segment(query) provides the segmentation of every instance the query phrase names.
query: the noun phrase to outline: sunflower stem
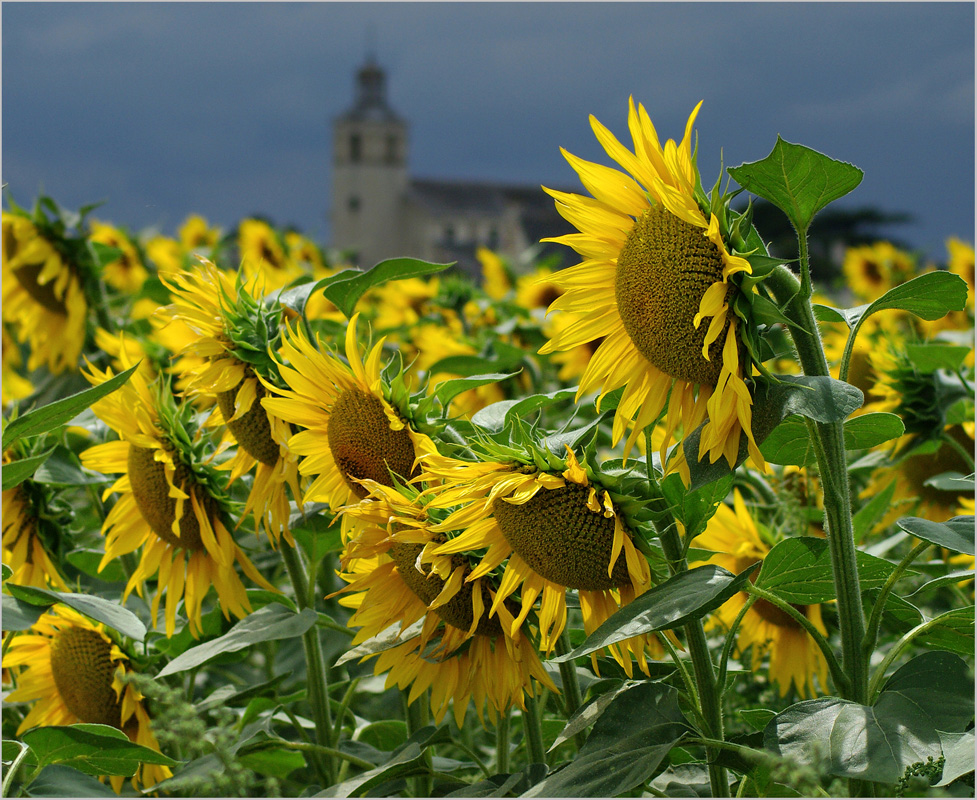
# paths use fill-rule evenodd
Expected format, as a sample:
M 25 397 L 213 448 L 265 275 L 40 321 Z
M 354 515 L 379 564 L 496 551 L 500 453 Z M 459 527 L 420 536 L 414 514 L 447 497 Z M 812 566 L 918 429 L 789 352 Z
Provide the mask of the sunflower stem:
M 525 699 L 525 709 L 522 714 L 523 719 L 524 737 L 526 742 L 529 764 L 538 763 L 546 764 L 545 751 L 543 744 L 541 725 L 540 709 L 535 695 L 527 695 Z
M 705 722 L 708 736 L 717 740 L 724 740 L 721 697 L 702 621 L 697 619 L 684 626 L 696 684 L 700 711 Z M 656 521 L 652 523 L 658 532 L 664 554 L 671 568 L 678 572 L 685 572 L 689 569 L 686 555 L 686 544 L 682 540 L 674 521 L 662 530 Z M 714 797 L 729 797 L 729 785 L 726 769 L 715 762 L 719 753 L 710 747 L 707 751 L 711 789 Z M 651 461 L 647 457 L 647 472 L 650 491 L 652 496 L 660 495 Z M 645 429 L 646 454 L 652 453 L 651 426 Z
M 313 625 L 302 637 L 306 661 L 308 684 L 308 697 L 312 710 L 316 733 L 317 744 L 327 748 L 332 745 L 332 724 L 323 655 L 317 626 Z M 314 608 L 314 598 L 311 594 L 301 556 L 297 549 L 282 541 L 280 547 L 281 553 L 294 590 L 299 608 Z M 333 785 L 335 773 L 333 756 L 323 751 L 311 751 L 310 755 L 317 773 L 326 787 Z
M 863 657 L 862 648 L 865 632 L 864 612 L 862 606 L 851 510 L 850 490 L 842 421 L 823 423 L 805 419 L 816 456 L 823 490 L 826 525 L 837 603 L 842 649 L 842 667 L 851 684 L 845 698 L 864 705 L 868 697 L 868 660 Z M 808 376 L 829 376 L 829 370 L 810 300 L 798 291 L 798 280 L 790 270 L 782 265 L 771 272 L 767 284 L 779 302 L 783 304 L 785 315 L 793 321 L 789 328 L 804 374 Z M 810 276 L 805 242 L 800 250 L 802 274 Z
M 496 772 L 503 774 L 509 773 L 509 712 L 507 708 L 500 712 L 498 720 L 496 724 Z
M 582 695 L 576 670 L 576 666 L 573 661 L 559 662 L 560 673 L 564 692 L 565 714 L 568 721 L 582 705 Z M 565 655 L 571 651 L 569 637 L 565 628 L 556 641 L 556 651 L 559 656 Z M 586 737 L 582 731 L 575 735 L 574 739 L 578 749 L 582 747 Z

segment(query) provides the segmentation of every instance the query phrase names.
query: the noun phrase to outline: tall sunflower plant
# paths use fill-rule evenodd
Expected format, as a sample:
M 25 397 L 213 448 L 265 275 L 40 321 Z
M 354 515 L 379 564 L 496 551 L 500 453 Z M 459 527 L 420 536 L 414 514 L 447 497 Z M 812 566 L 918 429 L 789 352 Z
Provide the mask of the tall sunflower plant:
M 30 213 L 8 201 L 3 223 L 3 794 L 211 796 L 959 796 L 973 793 L 974 247 L 951 237 L 945 263 L 935 266 L 887 241 L 849 248 L 842 261 L 849 284 L 840 293 L 812 272 L 807 243 L 816 214 L 860 184 L 860 169 L 779 138 L 768 158 L 723 170 L 708 191 L 698 169 L 697 104 L 676 139 L 661 139 L 646 107 L 628 100 L 625 141 L 592 116 L 589 123 L 611 166 L 563 152 L 585 192 L 545 189 L 571 228 L 514 257 L 478 248 L 475 271 L 398 256 L 365 269 L 266 217 L 242 219 L 227 234 L 195 214 L 171 237 L 71 214 L 44 197 Z M 774 253 L 753 221 L 758 202 L 779 207 L 798 233 L 795 254 Z M 580 257 L 564 267 L 553 244 Z

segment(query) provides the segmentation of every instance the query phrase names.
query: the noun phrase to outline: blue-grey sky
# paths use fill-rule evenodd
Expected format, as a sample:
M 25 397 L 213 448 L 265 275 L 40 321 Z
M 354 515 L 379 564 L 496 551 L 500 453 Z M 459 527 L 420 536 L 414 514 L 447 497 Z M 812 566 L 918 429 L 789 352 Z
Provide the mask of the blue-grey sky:
M 135 230 L 154 225 L 170 235 L 191 211 L 225 227 L 257 212 L 327 243 L 332 119 L 352 105 L 354 72 L 371 48 L 388 74 L 389 103 L 410 122 L 410 166 L 413 176 L 580 186 L 558 148 L 609 164 L 587 122 L 591 112 L 625 142 L 628 95 L 645 104 L 662 138 L 680 138 L 687 115 L 699 100 L 705 101 L 697 122 L 700 167 L 707 187 L 715 181 L 722 153 L 727 167 L 767 156 L 778 136 L 853 163 L 866 171 L 862 185 L 842 203 L 912 213 L 915 223 L 891 231 L 941 261 L 947 236 L 974 239 L 974 4 L 968 3 L 37 3 L 6 2 L 2 9 L 2 170 L 12 198 L 29 204 L 41 188 L 68 208 L 107 199 L 97 216 Z

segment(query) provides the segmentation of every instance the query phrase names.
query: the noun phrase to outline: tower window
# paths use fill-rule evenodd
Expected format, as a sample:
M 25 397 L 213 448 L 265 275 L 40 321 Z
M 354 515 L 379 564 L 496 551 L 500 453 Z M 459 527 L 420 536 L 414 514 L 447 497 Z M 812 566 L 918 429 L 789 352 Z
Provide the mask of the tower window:
M 355 213 L 358 212 L 361 206 L 361 202 L 359 197 L 355 195 L 349 197 L 348 204 L 348 208 L 351 213 Z
M 355 133 L 350 136 L 349 142 L 350 148 L 350 158 L 351 162 L 357 163 L 362 160 L 362 138 L 359 133 Z

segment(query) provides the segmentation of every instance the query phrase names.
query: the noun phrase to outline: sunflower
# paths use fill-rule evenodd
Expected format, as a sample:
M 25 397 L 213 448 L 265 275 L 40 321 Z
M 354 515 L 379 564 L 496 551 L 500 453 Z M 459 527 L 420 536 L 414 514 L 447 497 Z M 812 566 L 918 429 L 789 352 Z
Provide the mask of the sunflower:
M 68 587 L 48 552 L 40 533 L 40 521 L 32 487 L 33 481 L 26 481 L 17 486 L 2 492 L 2 540 L 3 562 L 13 570 L 10 580 L 14 584 L 35 586 L 43 588 L 50 586 L 68 592 Z M 3 453 L 3 465 L 7 464 L 14 460 L 10 451 Z
M 210 252 L 216 247 L 221 237 L 221 230 L 217 227 L 211 227 L 206 219 L 197 213 L 188 216 L 178 231 L 180 244 L 185 252 L 192 253 L 203 248 Z
M 506 296 L 512 288 L 512 284 L 509 274 L 509 269 L 503 260 L 496 252 L 484 247 L 479 247 L 476 251 L 476 256 L 482 268 L 483 290 L 492 300 L 499 300 Z
M 160 748 L 151 728 L 150 717 L 141 694 L 132 684 L 124 680 L 125 675 L 132 672 L 128 657 L 100 623 L 95 623 L 66 606 L 57 605 L 38 619 L 30 631 L 14 637 L 3 656 L 3 668 L 20 668 L 16 678 L 17 688 L 5 697 L 5 702 L 33 702 L 33 706 L 16 730 L 17 736 L 32 728 L 89 723 L 109 725 L 123 731 L 132 742 L 159 752 Z M 173 775 L 169 767 L 142 763 L 131 780 L 133 790 L 151 786 Z M 121 776 L 111 776 L 110 781 L 116 792 L 120 793 L 125 779 Z
M 568 446 L 565 460 L 552 456 L 544 470 L 532 460 L 469 462 L 436 454 L 425 455 L 421 481 L 429 482 L 430 509 L 453 509 L 441 522 L 430 527 L 434 532 L 455 534 L 431 551 L 435 557 L 486 550 L 465 580 L 474 581 L 505 565 L 489 614 L 490 618 L 502 610 L 504 602 L 519 589 L 518 612 L 511 624 L 512 632 L 522 625 L 539 597 L 540 648 L 550 653 L 567 622 L 566 590 L 577 589 L 585 631 L 588 635 L 617 610 L 651 587 L 649 562 L 636 549 L 631 531 L 607 489 L 597 483 Z M 631 676 L 633 654 L 642 670 L 647 673 L 646 646 L 657 646 L 654 638 L 635 637 L 607 648 Z
M 546 309 L 563 294 L 562 288 L 552 280 L 553 272 L 549 267 L 538 267 L 531 274 L 523 275 L 517 278 L 515 297 L 515 304 L 528 311 L 536 309 Z
M 356 341 L 357 312 L 348 323 L 345 340 L 347 362 L 312 345 L 301 329 L 286 331 L 280 353 L 279 372 L 287 390 L 265 383 L 274 396 L 264 398 L 261 403 L 271 416 L 305 429 L 293 435 L 286 443 L 289 451 L 302 458 L 299 468 L 300 474 L 313 478 L 302 501 L 325 501 L 336 512 L 354 497 L 361 498 L 366 494 L 358 481 L 368 479 L 384 485 L 393 485 L 391 473 L 408 479 L 415 474 L 415 461 L 419 455 L 435 448 L 430 439 L 413 428 L 406 419 L 405 408 L 396 407 L 390 400 L 389 388 L 379 372 L 383 340 L 377 341 L 364 363 Z
M 279 232 L 265 221 L 252 218 L 241 220 L 238 229 L 238 248 L 240 256 L 242 272 L 250 279 L 258 275 L 263 276 L 266 291 L 271 291 L 281 288 L 306 272 L 302 267 L 289 257 Z
M 245 285 L 218 269 L 212 262 L 202 259 L 199 270 L 173 273 L 160 278 L 170 290 L 175 303 L 159 310 L 159 319 L 184 324 L 193 334 L 178 355 L 194 357 L 180 374 L 185 393 L 214 409 L 210 424 L 226 424 L 225 439 L 218 451 L 233 444 L 238 445 L 235 457 L 220 467 L 230 472 L 228 488 L 256 466 L 256 472 L 243 514 L 254 512 L 256 529 L 260 524 L 275 545 L 282 534 L 292 544 L 288 523 L 290 509 L 285 487 L 289 485 L 295 498 L 300 497 L 297 459 L 284 445 L 292 433 L 289 424 L 268 414 L 260 403 L 267 391 L 258 377 L 258 370 L 263 370 L 269 378 L 275 364 L 264 352 L 268 337 L 275 338 L 280 322 L 278 306 L 264 312 L 255 297 L 257 276 Z
M 356 610 L 347 623 L 360 629 L 352 643 L 356 645 L 398 624 L 402 633 L 422 619 L 420 633 L 379 654 L 374 674 L 388 672 L 387 686 L 411 687 L 407 702 L 413 702 L 429 687 L 431 710 L 439 724 L 453 699 L 455 720 L 461 728 L 471 698 L 481 720 L 485 706 L 491 720 L 515 704 L 524 709 L 524 696 L 534 694 L 533 680 L 555 693 L 555 687 L 526 636 L 504 603 L 498 615 L 491 619 L 487 611 L 493 603 L 497 587 L 488 576 L 469 580 L 472 571 L 465 556 L 434 555 L 432 550 L 446 538 L 432 531 L 424 509 L 402 491 L 366 480 L 361 485 L 371 493 L 367 499 L 346 508 L 344 513 L 353 518 L 356 531 L 342 555 L 342 577 L 349 585 L 335 594 L 354 593 L 339 602 Z
M 802 698 L 816 695 L 815 677 L 822 691 L 827 688 L 827 663 L 822 652 L 807 632 L 788 614 L 765 600 L 757 599 L 744 616 L 738 629 L 736 651 L 738 657 L 752 647 L 752 670 L 757 672 L 765 655 L 769 655 L 769 677 L 778 684 L 780 697 L 785 696 L 792 684 Z M 715 555 L 704 561 L 695 562 L 692 567 L 713 564 L 737 574 L 764 558 L 769 551 L 737 488 L 734 492 L 734 509 L 723 503 L 708 523 L 705 531 L 693 540 L 692 547 L 715 551 Z M 707 628 L 729 628 L 747 600 L 746 592 L 739 592 L 719 608 L 707 624 Z M 822 635 L 827 635 L 821 616 L 820 605 L 795 605 Z
M 28 341 L 30 348 L 27 369 L 32 371 L 44 363 L 53 374 L 76 369 L 85 338 L 88 308 L 77 268 L 66 261 L 52 243 L 29 218 L 17 214 L 2 212 L 2 294 L 3 320 L 14 323 L 18 341 Z
M 159 273 L 177 271 L 184 268 L 188 261 L 188 254 L 179 241 L 172 238 L 159 235 L 149 238 L 145 244 L 147 258 L 155 265 Z
M 34 388 L 30 381 L 20 373 L 23 361 L 19 347 L 8 331 L 7 326 L 3 324 L 2 329 L 2 398 L 0 402 L 5 407 L 11 402 L 25 397 L 32 393 Z
M 276 590 L 262 577 L 232 537 L 224 523 L 223 502 L 210 476 L 193 449 L 187 429 L 192 412 L 188 406 L 177 407 L 162 380 L 149 385 L 137 370 L 126 384 L 92 405 L 93 412 L 122 438 L 92 447 L 81 454 L 83 466 L 106 474 L 121 473 L 121 477 L 106 490 L 103 496 L 120 495 L 104 521 L 105 551 L 99 571 L 115 558 L 143 547 L 141 560 L 125 587 L 123 602 L 134 588 L 142 596 L 144 582 L 158 572 L 157 589 L 150 608 L 155 621 L 162 595 L 166 591 L 165 624 L 167 637 L 174 634 L 178 602 L 183 599 L 192 635 L 197 636 L 201 629 L 201 605 L 211 585 L 215 587 L 225 618 L 232 614 L 242 619 L 251 609 L 242 583 L 234 568 L 236 562 L 253 582 L 267 590 Z M 103 372 L 90 365 L 89 380 L 97 386 L 112 377 L 111 369 Z
M 862 302 L 871 302 L 877 299 L 888 290 L 916 276 L 916 265 L 913 257 L 886 241 L 879 241 L 873 244 L 848 248 L 845 253 L 842 269 L 853 294 Z
M 565 292 L 549 308 L 573 315 L 574 321 L 540 349 L 541 354 L 570 349 L 603 338 L 580 381 L 577 398 L 596 388 L 602 396 L 619 387 L 625 387 L 615 415 L 611 438 L 616 446 L 632 424 L 623 452 L 626 458 L 639 434 L 666 409 L 662 461 L 680 425 L 687 434 L 705 421 L 697 456 L 715 463 L 722 455 L 733 466 L 744 432 L 754 466 L 765 466 L 751 429 L 752 400 L 746 381 L 753 367 L 742 341 L 741 323 L 731 309 L 738 290 L 736 275 L 753 271 L 747 259 L 730 251 L 717 213 L 704 214 L 702 206 L 710 207 L 701 189 L 691 150 L 692 127 L 701 103 L 691 112 L 681 144 L 668 139 L 663 149 L 647 112 L 630 100 L 628 123 L 635 147 L 633 154 L 591 115 L 591 126 L 604 149 L 628 174 L 563 153 L 593 198 L 544 188 L 556 201 L 557 210 L 580 231 L 543 240 L 569 245 L 585 259 L 578 265 L 554 274 L 551 281 Z M 680 447 L 676 465 L 685 475 L 684 458 Z
M 103 265 L 103 276 L 106 283 L 125 294 L 134 294 L 141 289 L 149 274 L 144 265 L 136 247 L 130 238 L 122 231 L 109 224 L 93 220 L 91 224 L 89 237 L 90 241 L 103 244 L 119 250 L 119 256 Z

